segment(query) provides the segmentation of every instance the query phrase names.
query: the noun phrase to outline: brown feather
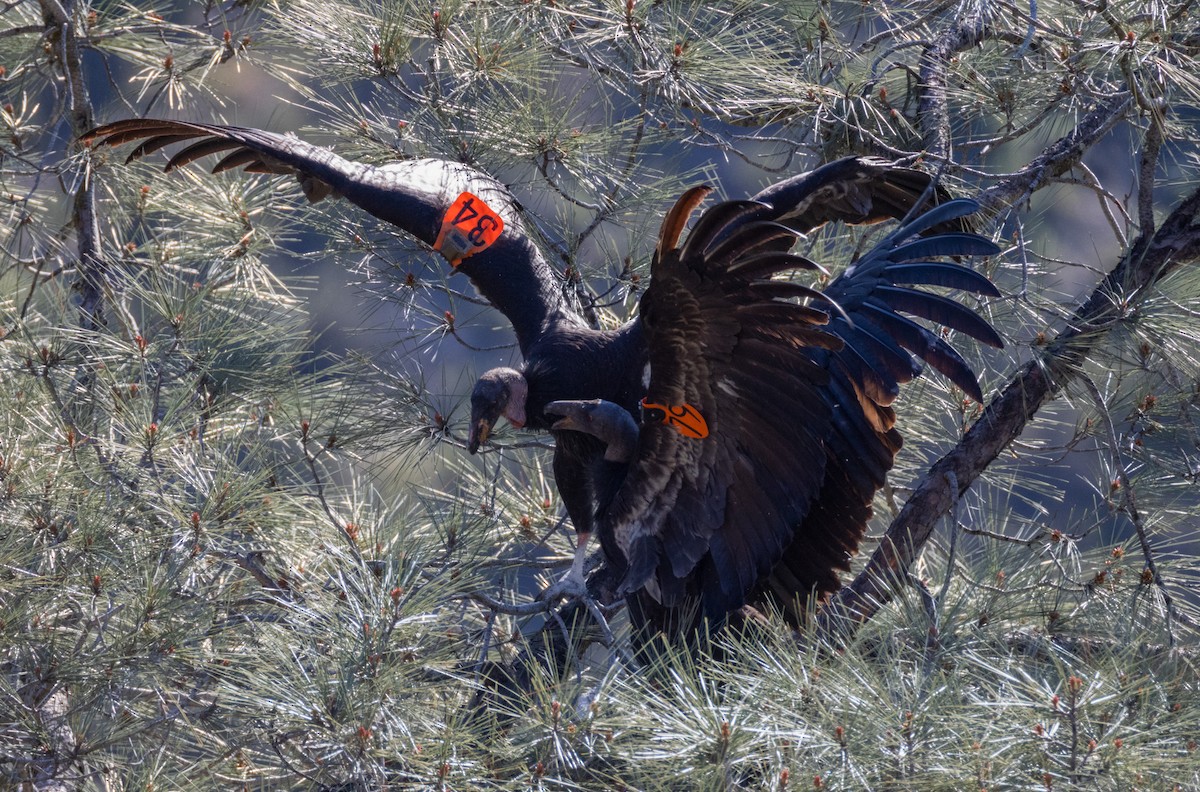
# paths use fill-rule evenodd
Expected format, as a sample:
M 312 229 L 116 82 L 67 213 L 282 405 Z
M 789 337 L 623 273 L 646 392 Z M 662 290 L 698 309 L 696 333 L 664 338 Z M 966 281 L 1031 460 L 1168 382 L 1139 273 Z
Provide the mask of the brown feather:
M 82 139 L 86 141 L 94 141 L 98 138 L 103 138 L 93 144 L 97 147 L 104 146 L 118 146 L 130 142 L 161 134 L 171 134 L 175 131 L 170 129 L 162 130 L 154 127 L 149 131 L 140 129 L 120 130 L 105 136 L 106 127 L 102 127 L 97 131 Z
M 178 122 L 147 119 L 126 119 L 97 127 L 91 130 L 81 138 L 86 142 L 101 138 L 105 138 L 99 145 L 115 146 L 159 134 L 181 133 L 185 128 L 194 130 L 198 136 L 202 132 L 189 125 Z
M 713 190 L 707 184 L 691 188 L 682 195 L 667 214 L 662 224 L 655 252 L 656 257 L 660 258 L 668 252 L 677 248 L 681 236 L 691 215 Z
M 171 157 L 165 168 L 168 171 L 190 163 L 205 156 L 229 149 L 240 147 L 241 144 L 236 141 L 220 138 L 208 138 L 184 148 Z
M 261 154 L 247 148 L 239 148 L 216 163 L 210 172 L 215 174 L 236 168 L 245 164 L 248 168 L 256 163 L 261 164 L 260 160 Z
M 169 145 L 191 139 L 198 136 L 194 133 L 173 134 L 169 133 L 148 138 L 131 152 L 126 160 L 126 164 Z

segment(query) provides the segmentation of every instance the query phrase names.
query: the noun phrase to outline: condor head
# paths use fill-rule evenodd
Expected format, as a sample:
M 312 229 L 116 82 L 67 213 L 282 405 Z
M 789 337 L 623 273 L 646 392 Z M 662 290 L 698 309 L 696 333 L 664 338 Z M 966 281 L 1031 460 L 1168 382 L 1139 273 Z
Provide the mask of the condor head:
M 503 416 L 517 429 L 526 424 L 526 403 L 528 388 L 525 378 L 519 371 L 511 368 L 496 368 L 486 372 L 477 380 L 471 395 L 471 415 L 469 431 L 468 451 L 473 454 L 487 441 L 499 418 Z

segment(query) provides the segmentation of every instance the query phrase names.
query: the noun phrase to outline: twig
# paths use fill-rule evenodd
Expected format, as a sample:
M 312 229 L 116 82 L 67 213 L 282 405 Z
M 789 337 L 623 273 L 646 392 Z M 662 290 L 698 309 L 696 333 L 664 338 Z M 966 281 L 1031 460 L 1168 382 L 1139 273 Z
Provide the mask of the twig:
M 1081 161 L 1076 164 L 1075 169 L 1083 175 L 1079 178 L 1056 177 L 1054 180 L 1061 183 L 1079 184 L 1095 192 L 1097 196 L 1100 210 L 1109 224 L 1118 242 L 1123 249 L 1128 241 L 1121 227 L 1112 211 L 1112 207 L 1116 207 L 1128 221 L 1129 217 L 1121 203 L 1112 193 L 1105 189 L 1099 180 L 1087 165 Z M 1149 227 L 1153 227 L 1153 218 L 1151 213 L 1150 223 Z
M 1027 547 L 1031 547 L 1039 541 L 1046 535 L 1046 531 L 1042 530 L 1030 537 L 1024 538 L 1010 536 L 983 529 L 974 528 L 960 523 L 958 530 L 969 535 L 976 536 L 997 541 L 1012 543 Z
M 937 652 L 940 648 L 940 621 L 937 600 L 923 580 L 915 574 L 909 573 L 906 578 L 908 585 L 917 591 L 929 623 L 924 650 L 924 663 L 927 676 L 935 661 Z
M 1032 43 L 1035 35 L 1038 12 L 1038 8 L 1036 0 L 1029 0 L 1030 13 L 1025 36 L 1019 48 L 1009 57 L 1015 61 L 1021 59 Z
M 494 612 L 506 615 L 521 616 L 533 615 L 550 612 L 556 603 L 548 601 L 541 601 L 537 600 L 523 604 L 505 603 L 485 593 L 476 591 L 461 595 L 457 598 L 478 602 Z
M 1144 522 L 1137 507 L 1134 490 L 1122 462 L 1118 437 L 1103 396 L 1093 380 L 1084 373 L 1079 371 L 1078 377 L 1094 401 L 1107 434 L 1112 463 L 1121 495 L 1121 508 L 1135 528 L 1143 554 L 1147 569 L 1163 600 L 1167 617 L 1167 632 L 1169 644 L 1173 647 L 1176 643 L 1172 625 L 1173 620 L 1184 620 L 1175 606 L 1173 597 L 1167 589 L 1157 565 Z
M 0 39 L 43 32 L 44 28 L 40 25 L 26 25 L 0 30 Z
M 360 562 L 364 560 L 360 549 L 355 539 L 347 529 L 347 523 L 336 515 L 331 504 L 326 496 L 324 481 L 317 466 L 317 454 L 311 453 L 308 446 L 310 438 L 307 426 L 302 429 L 300 444 L 303 455 L 312 476 L 315 488 L 315 497 L 338 534 L 345 540 L 356 560 Z M 335 439 L 331 436 L 321 451 L 331 447 Z

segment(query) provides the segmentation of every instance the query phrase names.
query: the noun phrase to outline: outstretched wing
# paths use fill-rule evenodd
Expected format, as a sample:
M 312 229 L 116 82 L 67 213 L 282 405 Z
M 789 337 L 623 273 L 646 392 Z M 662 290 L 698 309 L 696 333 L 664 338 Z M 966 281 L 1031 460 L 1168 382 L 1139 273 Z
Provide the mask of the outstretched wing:
M 771 275 L 818 266 L 782 251 L 794 232 L 770 219 L 775 211 L 755 202 L 727 202 L 705 212 L 682 248 L 675 241 L 697 196 L 689 193 L 668 216 L 641 311 L 652 367 L 647 402 L 697 412 L 707 424 L 708 436 L 695 437 L 658 422 L 643 423 L 636 458 L 604 518 L 630 563 L 624 590 L 639 591 L 638 613 L 647 614 L 646 594 L 666 609 L 678 608 L 697 596 L 704 616 L 717 621 L 750 599 L 771 598 L 789 605 L 837 587 L 837 574 L 861 540 L 874 496 L 901 445 L 890 406 L 900 385 L 915 377 L 924 360 L 979 399 L 979 387 L 968 365 L 946 342 L 902 313 L 945 325 L 995 346 L 1001 341 L 989 325 L 970 310 L 946 298 L 910 286 L 925 283 L 995 295 L 993 284 L 968 268 L 934 258 L 996 253 L 996 245 L 977 235 L 952 230 L 978 207 L 970 201 L 949 202 L 896 230 L 821 294 Z M 808 297 L 811 306 L 791 301 Z
M 306 143 L 293 136 L 242 127 L 152 119 L 129 119 L 97 127 L 82 137 L 96 148 L 138 142 L 127 162 L 169 146 L 186 143 L 165 164 L 168 171 L 209 155 L 224 154 L 212 170 L 218 172 L 240 167 L 250 172 L 294 174 L 311 203 L 329 196 L 341 196 L 378 218 L 398 226 L 430 246 L 436 243 L 445 215 L 461 194 L 468 191 L 482 200 L 504 221 L 504 231 L 490 247 L 461 261 L 457 268 L 469 276 L 479 292 L 511 321 L 523 353 L 553 315 L 570 316 L 555 274 L 526 234 L 513 197 L 501 183 L 465 165 L 432 159 L 412 160 L 377 166 L 351 162 L 324 148 Z
M 846 157 L 768 187 L 754 196 L 753 200 L 771 205 L 770 217 L 803 234 L 831 220 L 854 224 L 869 224 L 891 219 L 902 220 L 914 209 L 927 209 L 948 201 L 951 195 L 936 183 L 931 175 L 922 171 L 897 165 L 877 157 Z M 966 216 L 952 218 L 932 227 L 927 232 L 970 231 Z
M 639 305 L 652 369 L 645 411 L 654 418 L 643 422 L 637 452 L 623 484 L 603 516 L 630 565 L 623 587 L 628 592 L 644 587 L 667 608 L 683 604 L 685 597 L 700 594 L 707 614 L 714 619 L 742 603 L 745 594 L 775 563 L 821 487 L 825 444 L 832 416 L 824 394 L 829 374 L 813 361 L 812 350 L 836 350 L 842 343 L 823 330 L 827 314 L 792 301 L 796 297 L 820 297 L 819 293 L 789 282 L 770 279 L 775 272 L 816 266 L 805 259 L 777 251 L 795 238 L 793 230 L 763 218 L 771 209 L 752 200 L 722 203 L 705 212 L 682 247 L 676 244 L 686 219 L 707 191 L 699 189 L 687 193 L 667 216 L 652 267 L 652 280 Z M 667 419 L 670 412 L 699 417 L 705 432 L 682 431 Z M 713 566 L 713 574 L 698 578 L 695 573 L 702 562 Z
M 823 596 L 839 588 L 838 571 L 846 571 L 872 514 L 872 502 L 902 444 L 890 406 L 901 385 L 920 373 L 922 362 L 935 368 L 975 401 L 982 401 L 981 389 L 969 365 L 942 336 L 913 320 L 911 316 L 953 329 L 992 347 L 1002 347 L 1001 339 L 987 322 L 964 306 L 945 297 L 912 287 L 923 284 L 995 297 L 1000 294 L 986 277 L 960 264 L 936 260 L 943 256 L 960 257 L 995 254 L 1000 250 L 990 241 L 974 234 L 936 230 L 957 228 L 979 208 L 975 201 L 949 201 L 897 229 L 826 288 L 825 295 L 839 305 L 845 313 L 832 315 L 826 331 L 844 341 L 841 349 L 816 357 L 830 378 L 824 395 L 834 418 L 824 447 L 825 478 L 811 510 L 798 527 L 777 563 L 749 597 L 752 602 L 769 601 L 798 623 L 803 617 L 800 609 L 810 595 Z

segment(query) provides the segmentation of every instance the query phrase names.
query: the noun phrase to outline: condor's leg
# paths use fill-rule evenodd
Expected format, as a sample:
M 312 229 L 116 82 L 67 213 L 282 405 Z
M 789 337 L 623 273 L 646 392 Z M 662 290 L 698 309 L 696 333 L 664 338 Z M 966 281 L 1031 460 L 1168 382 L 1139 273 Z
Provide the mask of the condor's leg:
M 565 576 L 542 593 L 541 598 L 550 599 L 568 595 L 587 597 L 585 574 L 586 551 L 593 530 L 595 515 L 595 501 L 587 464 L 570 448 L 577 443 L 563 437 L 563 433 L 555 432 L 557 443 L 553 461 L 555 482 L 575 531 L 577 546 L 570 570 Z
M 624 477 L 625 466 L 632 458 L 636 447 L 638 428 L 631 415 L 615 403 L 598 400 L 585 401 L 558 401 L 550 403 L 545 409 L 548 414 L 562 416 L 552 426 L 557 442 L 554 464 L 556 482 L 577 532 L 577 546 L 571 569 L 565 578 L 546 592 L 545 596 L 576 592 L 579 596 L 586 596 L 584 572 L 587 549 L 597 515 L 597 507 L 602 513 Z

